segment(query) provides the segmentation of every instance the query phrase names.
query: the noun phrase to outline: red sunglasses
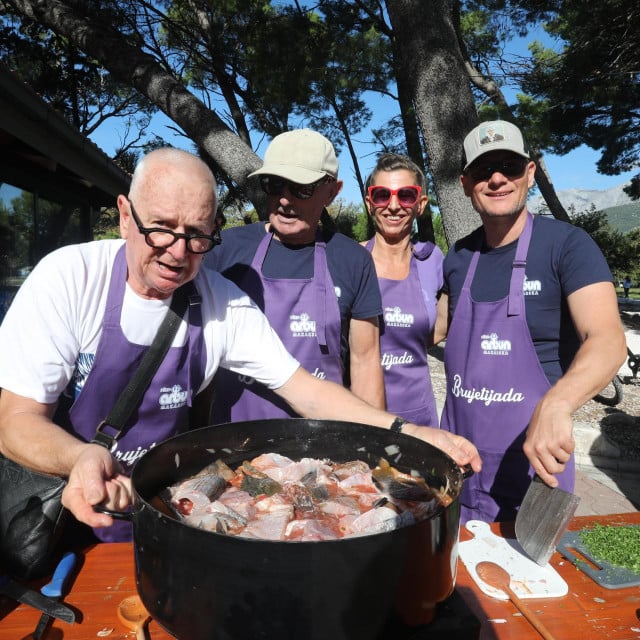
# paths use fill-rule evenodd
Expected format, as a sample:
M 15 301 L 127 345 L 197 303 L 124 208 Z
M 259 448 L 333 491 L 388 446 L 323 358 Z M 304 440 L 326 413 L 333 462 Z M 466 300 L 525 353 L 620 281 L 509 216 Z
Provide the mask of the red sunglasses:
M 393 196 L 396 196 L 401 207 L 413 207 L 417 202 L 421 193 L 421 187 L 417 185 L 410 185 L 401 187 L 397 189 L 392 189 L 382 186 L 372 186 L 368 187 L 368 196 L 370 201 L 374 206 L 383 208 L 388 206 Z

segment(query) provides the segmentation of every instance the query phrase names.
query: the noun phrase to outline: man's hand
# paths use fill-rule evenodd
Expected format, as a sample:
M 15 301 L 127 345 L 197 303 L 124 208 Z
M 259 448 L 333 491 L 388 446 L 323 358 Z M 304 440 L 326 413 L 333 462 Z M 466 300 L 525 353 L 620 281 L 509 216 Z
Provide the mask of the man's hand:
M 626 341 L 619 313 L 615 291 L 611 282 L 599 282 L 579 289 L 568 296 L 567 300 L 572 320 L 582 343 L 567 371 L 539 401 L 530 421 L 523 449 L 536 473 L 550 486 L 556 487 L 558 482 L 554 475 L 562 472 L 575 448 L 572 419 L 573 413 L 603 388 L 614 376 L 626 358 Z
M 69 509 L 78 520 L 92 527 L 105 527 L 113 524 L 113 518 L 105 514 L 95 512 L 92 506 L 100 504 L 107 508 L 115 510 L 123 510 L 131 503 L 132 495 L 130 479 L 122 474 L 122 468 L 112 457 L 107 449 L 99 445 L 90 444 L 86 446 L 78 458 L 71 471 L 67 485 L 62 493 L 62 504 Z
M 470 465 L 474 472 L 479 472 L 482 466 L 482 462 L 477 449 L 470 441 L 463 437 L 449 432 L 445 430 L 428 427 L 418 426 L 407 422 L 402 429 L 402 433 L 414 436 L 440 449 L 451 457 L 460 466 Z
M 563 472 L 568 461 L 575 448 L 571 408 L 564 402 L 557 403 L 550 400 L 548 396 L 544 396 L 536 407 L 529 425 L 523 449 L 535 471 L 545 483 L 552 487 L 558 486 L 558 481 L 555 475 Z

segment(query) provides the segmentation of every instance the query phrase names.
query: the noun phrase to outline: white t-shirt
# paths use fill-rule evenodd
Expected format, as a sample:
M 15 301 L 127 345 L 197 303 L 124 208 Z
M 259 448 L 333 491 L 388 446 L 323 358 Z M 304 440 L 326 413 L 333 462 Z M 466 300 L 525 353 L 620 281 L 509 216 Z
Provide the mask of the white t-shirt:
M 73 376 L 80 355 L 91 360 L 99 342 L 113 263 L 123 240 L 103 240 L 83 244 L 66 246 L 45 256 L 34 269 L 19 290 L 0 327 L 0 387 L 45 404 L 55 403 Z M 240 289 L 216 272 L 201 270 L 194 282 L 202 298 L 203 333 L 207 357 L 205 376 L 201 389 L 209 383 L 220 366 L 254 378 L 272 389 L 280 388 L 300 365 L 287 351 L 262 313 Z M 124 297 L 121 324 L 125 336 L 130 342 L 147 345 L 151 343 L 172 300 L 149 300 L 138 297 L 127 285 Z M 174 345 L 184 345 L 188 326 L 183 322 L 176 335 Z

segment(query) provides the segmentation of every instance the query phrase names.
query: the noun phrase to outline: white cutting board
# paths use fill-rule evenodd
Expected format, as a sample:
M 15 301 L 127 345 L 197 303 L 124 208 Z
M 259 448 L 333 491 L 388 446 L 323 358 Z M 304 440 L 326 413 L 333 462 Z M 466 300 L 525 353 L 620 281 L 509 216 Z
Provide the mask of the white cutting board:
M 478 577 L 475 567 L 480 561 L 492 561 L 504 568 L 511 575 L 511 589 L 521 598 L 545 598 L 560 597 L 568 594 L 568 585 L 550 564 L 541 567 L 528 557 L 516 539 L 500 537 L 494 534 L 487 523 L 476 520 L 469 520 L 465 526 L 474 535 L 473 539 L 459 543 L 459 556 L 475 582 L 484 593 L 497 599 L 508 600 L 507 594 L 488 585 Z

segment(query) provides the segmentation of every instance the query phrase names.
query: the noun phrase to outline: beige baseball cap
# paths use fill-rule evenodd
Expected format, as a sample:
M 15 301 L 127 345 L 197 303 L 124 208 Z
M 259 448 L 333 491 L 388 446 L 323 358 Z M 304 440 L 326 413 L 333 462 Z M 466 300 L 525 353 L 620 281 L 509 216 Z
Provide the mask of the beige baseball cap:
M 525 149 L 523 138 L 519 129 L 510 122 L 501 120 L 483 122 L 474 128 L 464 139 L 464 146 L 466 163 L 464 171 L 480 156 L 491 151 L 502 150 L 511 151 L 529 160 L 529 155 Z
M 258 170 L 251 173 L 249 177 L 264 175 L 274 175 L 299 184 L 310 184 L 317 181 L 326 176 L 330 176 L 337 179 L 339 166 L 333 145 L 329 140 L 320 134 L 310 129 L 297 129 L 280 134 L 274 138 L 266 149 L 263 166 Z

